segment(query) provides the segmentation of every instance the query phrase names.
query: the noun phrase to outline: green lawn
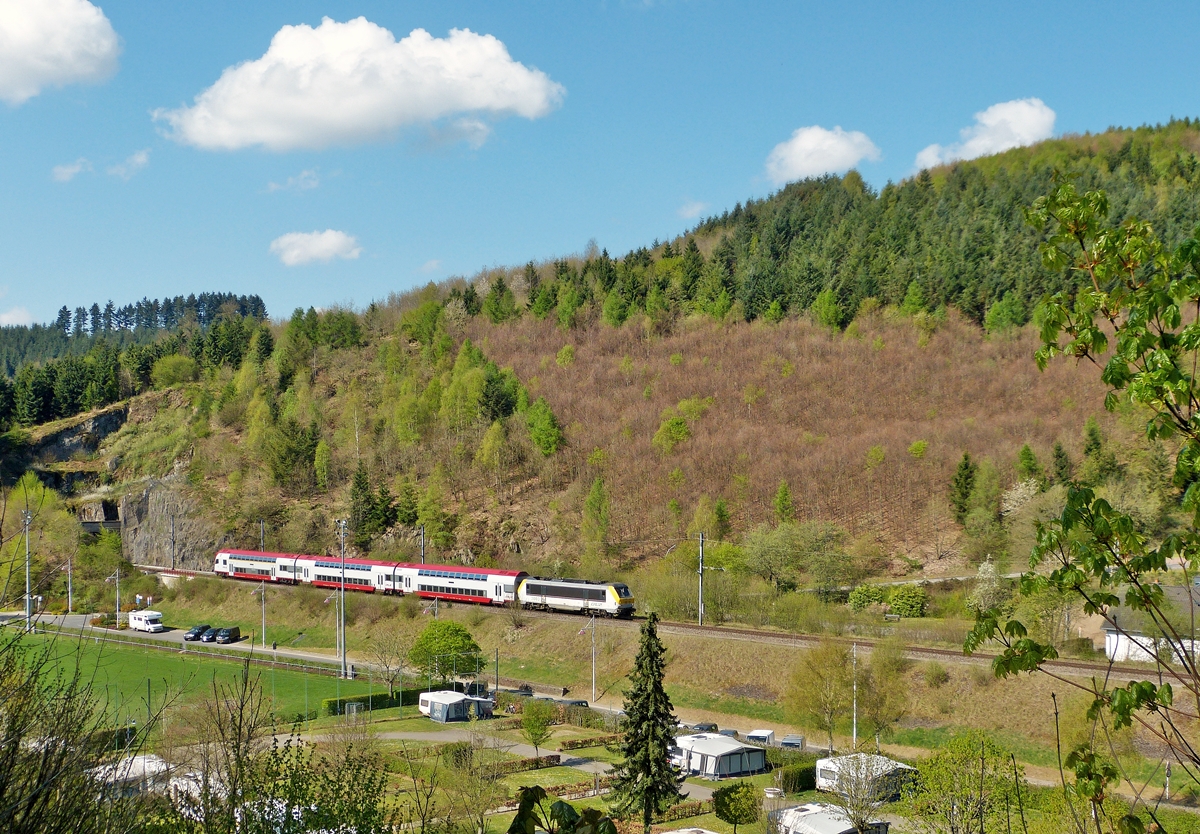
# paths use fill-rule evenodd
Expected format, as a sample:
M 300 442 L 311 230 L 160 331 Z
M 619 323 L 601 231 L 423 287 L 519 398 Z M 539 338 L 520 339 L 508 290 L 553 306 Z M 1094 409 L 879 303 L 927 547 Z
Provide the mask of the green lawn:
M 63 636 L 56 637 L 34 636 L 26 639 L 38 647 L 47 646 L 64 669 L 72 668 L 77 661 L 82 673 L 91 680 L 104 710 L 120 725 L 147 715 L 147 693 L 154 709 L 160 707 L 167 695 L 189 701 L 211 691 L 212 682 L 232 681 L 242 668 L 240 662 L 215 658 L 198 653 L 115 645 L 98 638 L 79 639 Z M 298 716 L 318 710 L 323 699 L 384 691 L 380 685 L 365 680 L 345 681 L 331 676 L 272 668 L 268 665 L 252 664 L 251 673 L 259 678 L 263 691 L 271 700 L 273 712 L 282 721 L 290 721 Z M 415 707 L 405 708 L 415 713 Z

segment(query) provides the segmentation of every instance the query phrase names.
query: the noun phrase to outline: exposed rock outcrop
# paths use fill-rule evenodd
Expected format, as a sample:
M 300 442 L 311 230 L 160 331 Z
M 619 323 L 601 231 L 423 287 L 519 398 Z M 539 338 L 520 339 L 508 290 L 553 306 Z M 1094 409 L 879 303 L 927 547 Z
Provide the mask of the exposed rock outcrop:
M 184 475 L 173 474 L 163 479 L 150 481 L 139 491 L 128 493 L 122 497 L 119 506 L 124 554 L 132 563 L 172 567 L 172 519 L 174 524 L 174 567 L 191 570 L 211 570 L 214 551 L 225 541 L 224 533 L 205 519 L 202 508 L 185 490 Z

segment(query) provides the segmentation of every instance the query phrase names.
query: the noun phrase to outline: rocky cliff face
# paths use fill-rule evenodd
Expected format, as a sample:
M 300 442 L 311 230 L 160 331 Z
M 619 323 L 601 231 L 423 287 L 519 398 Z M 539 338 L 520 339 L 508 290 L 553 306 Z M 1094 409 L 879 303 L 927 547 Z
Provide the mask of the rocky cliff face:
M 119 509 L 124 554 L 132 563 L 195 570 L 211 570 L 214 552 L 224 543 L 225 535 L 205 519 L 202 507 L 185 493 L 182 475 L 174 474 L 160 480 L 151 481 L 139 491 L 128 493 L 121 498 Z M 174 561 L 172 561 L 172 521 L 174 528 Z
M 65 461 L 81 454 L 89 455 L 95 453 L 103 439 L 123 426 L 129 414 L 127 404 L 118 404 L 88 416 L 84 419 L 72 423 L 38 440 L 33 447 L 32 453 L 35 458 L 43 460 Z

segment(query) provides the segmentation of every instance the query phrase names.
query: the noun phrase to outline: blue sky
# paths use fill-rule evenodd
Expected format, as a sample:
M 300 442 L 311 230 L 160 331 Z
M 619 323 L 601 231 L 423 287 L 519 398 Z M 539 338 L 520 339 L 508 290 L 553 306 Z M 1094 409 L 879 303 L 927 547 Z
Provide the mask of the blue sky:
M 42 19 L 30 19 L 28 0 L 0 0 L 0 323 L 51 320 L 58 307 L 214 290 L 260 293 L 275 317 L 297 306 L 365 303 L 434 279 L 583 251 L 590 239 L 615 255 L 685 230 L 697 217 L 770 192 L 788 178 L 855 165 L 875 187 L 913 174 L 918 162 L 972 155 L 1045 136 L 1198 115 L 1197 4 L 1120 5 L 911 3 L 727 3 L 710 0 L 530 2 L 163 2 L 39 0 Z

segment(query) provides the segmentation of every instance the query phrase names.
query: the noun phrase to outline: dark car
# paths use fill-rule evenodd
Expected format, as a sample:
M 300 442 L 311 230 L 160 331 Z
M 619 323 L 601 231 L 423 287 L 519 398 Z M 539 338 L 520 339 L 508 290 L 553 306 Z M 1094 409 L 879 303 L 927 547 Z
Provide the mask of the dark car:
M 200 640 L 203 634 L 212 627 L 207 624 L 194 626 L 183 635 L 183 640 L 188 641 L 195 641 Z
M 218 633 L 222 630 L 214 627 L 210 627 L 206 631 L 202 633 L 199 639 L 202 642 L 208 643 L 213 642 L 217 639 Z
M 221 628 L 215 637 L 215 642 L 219 644 L 227 644 L 234 643 L 241 639 L 240 631 L 239 627 Z
M 692 729 L 698 733 L 718 733 L 718 725 L 710 722 L 703 722 L 693 725 Z
M 720 735 L 732 738 L 738 738 L 738 733 L 735 729 L 728 729 L 719 730 Z

